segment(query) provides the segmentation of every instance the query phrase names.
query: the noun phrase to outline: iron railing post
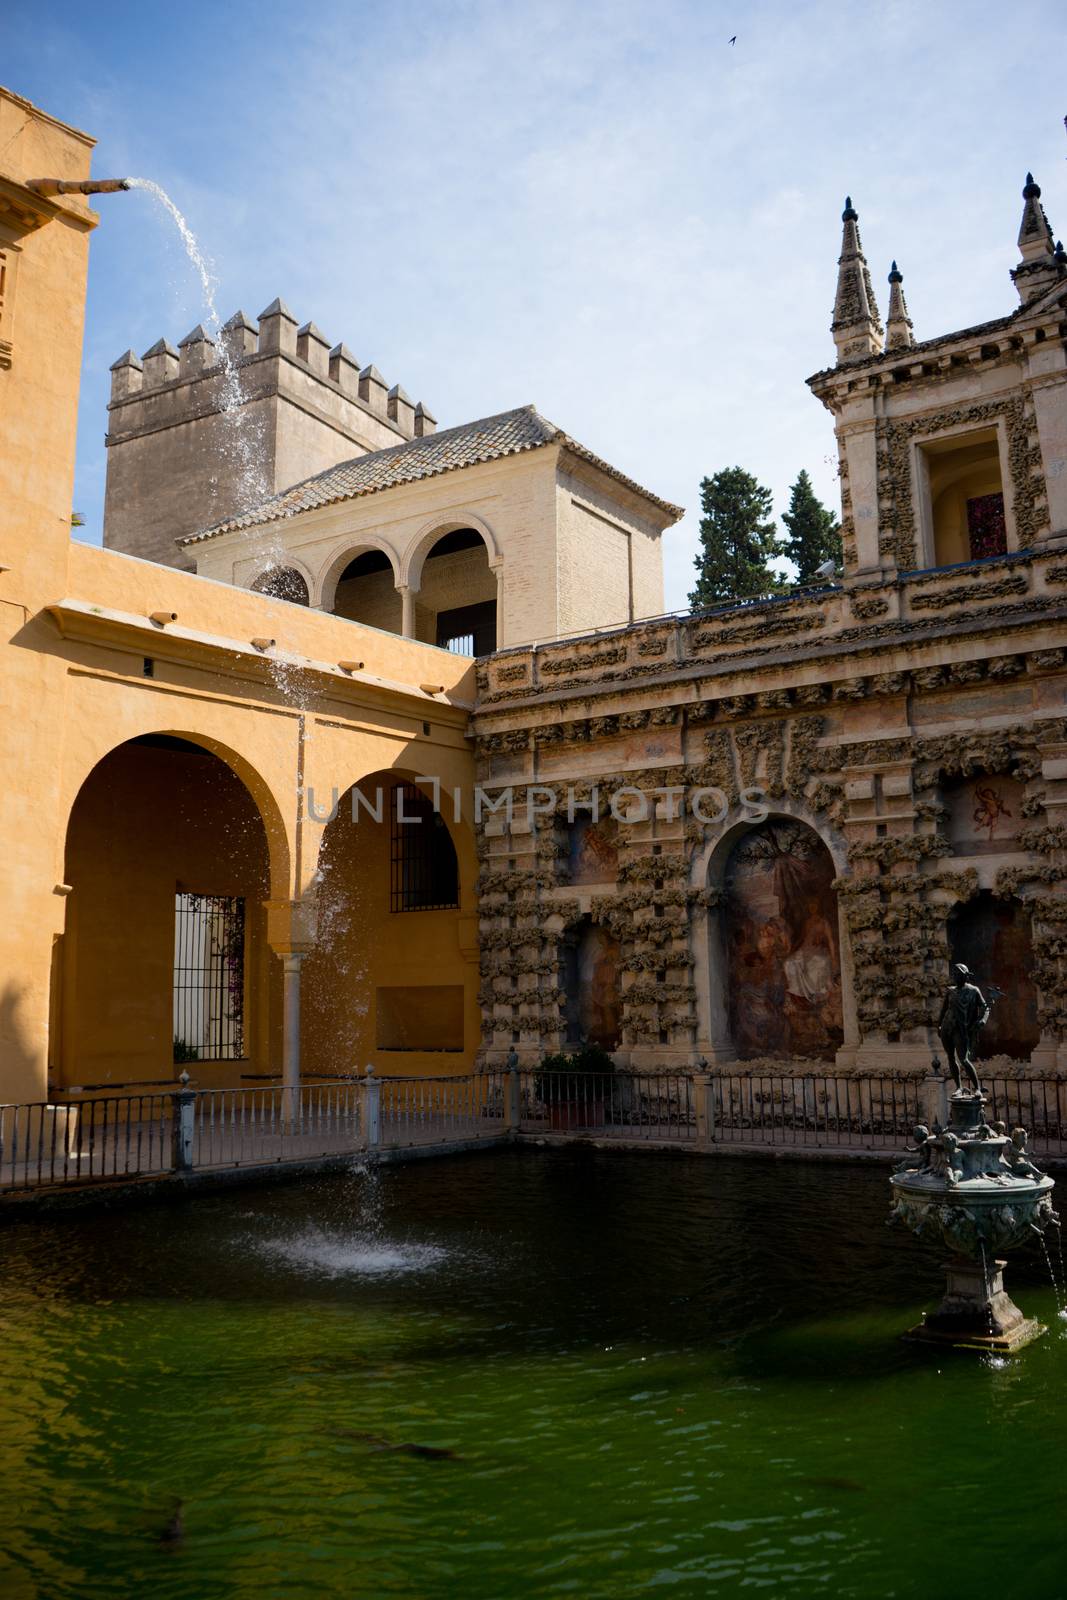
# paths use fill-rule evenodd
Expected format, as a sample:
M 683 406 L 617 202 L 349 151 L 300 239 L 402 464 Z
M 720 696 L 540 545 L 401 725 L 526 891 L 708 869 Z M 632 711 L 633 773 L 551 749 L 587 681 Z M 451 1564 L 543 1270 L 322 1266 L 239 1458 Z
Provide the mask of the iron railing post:
M 932 1129 L 936 1126 L 947 1128 L 949 1117 L 948 1079 L 940 1073 L 940 1059 L 935 1056 L 931 1063 L 931 1070 L 922 1081 L 920 1088 L 920 1102 L 925 1123 Z
M 189 1074 L 183 1070 L 179 1078 L 182 1088 L 172 1094 L 172 1169 L 180 1173 L 191 1172 L 193 1168 L 193 1153 L 196 1091 L 189 1089 Z
M 363 1144 L 364 1148 L 375 1148 L 381 1143 L 381 1127 L 380 1106 L 381 1084 L 375 1077 L 373 1065 L 368 1063 L 365 1070 L 365 1077 L 361 1087 Z
M 715 1092 L 713 1075 L 705 1069 L 693 1074 L 693 1082 L 698 1140 L 703 1143 L 710 1144 L 715 1142 L 716 1133 L 715 1120 Z
M 504 1111 L 503 1124 L 506 1132 L 516 1134 L 520 1131 L 521 1119 L 520 1077 L 518 1065 L 512 1065 L 505 1071 L 503 1087 L 504 1099 Z

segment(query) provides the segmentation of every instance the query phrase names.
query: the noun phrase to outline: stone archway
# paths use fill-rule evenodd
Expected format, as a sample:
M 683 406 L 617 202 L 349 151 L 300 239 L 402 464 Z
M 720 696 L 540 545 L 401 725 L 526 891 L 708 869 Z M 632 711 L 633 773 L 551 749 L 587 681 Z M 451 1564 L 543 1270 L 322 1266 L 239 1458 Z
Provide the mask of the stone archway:
M 319 605 L 323 611 L 400 635 L 404 632 L 402 598 L 398 588 L 398 569 L 395 555 L 384 543 L 361 538 L 355 539 L 334 550 L 318 581 Z
M 272 847 L 264 817 L 250 789 L 229 763 L 203 745 L 173 733 L 144 734 L 112 749 L 89 771 L 72 805 L 67 828 L 64 878 L 72 887 L 58 975 L 60 1036 L 53 1064 L 60 1085 L 99 1087 L 170 1081 L 187 1065 L 203 1088 L 231 1084 L 245 1072 L 266 1073 L 273 1052 L 270 994 L 274 981 L 264 906 L 271 889 Z
M 476 952 L 468 944 L 469 900 L 474 868 L 473 849 L 465 824 L 455 822 L 447 793 L 440 810 L 434 808 L 432 788 L 407 770 L 385 769 L 365 775 L 341 795 L 323 827 L 318 847 L 318 930 L 304 970 L 304 1057 L 308 1072 L 330 1075 L 364 1069 L 369 1062 L 384 1075 L 432 1075 L 469 1070 L 479 1041 Z
M 310 605 L 310 587 L 303 573 L 294 566 L 286 565 L 272 565 L 255 579 L 251 586 L 254 591 L 269 597 L 304 606 Z
M 810 826 L 791 818 L 774 817 L 742 833 L 733 844 L 725 864 L 720 923 L 728 1027 L 736 1053 L 744 1060 L 765 1056 L 833 1060 L 844 1039 L 842 996 L 842 965 L 834 864 L 830 851 Z
M 423 530 L 405 556 L 402 582 L 411 607 L 411 632 L 417 639 L 463 654 L 482 656 L 492 653 L 499 645 L 499 553 L 493 533 L 482 519 L 473 516 L 466 520 L 452 520 Z

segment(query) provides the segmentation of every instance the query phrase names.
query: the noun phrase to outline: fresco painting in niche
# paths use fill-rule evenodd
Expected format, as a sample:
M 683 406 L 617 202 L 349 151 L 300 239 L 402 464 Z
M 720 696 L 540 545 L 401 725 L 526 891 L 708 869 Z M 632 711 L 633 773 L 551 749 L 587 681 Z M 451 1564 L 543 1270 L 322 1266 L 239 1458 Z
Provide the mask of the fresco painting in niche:
M 591 816 L 577 819 L 570 827 L 568 841 L 569 863 L 569 881 L 574 884 L 615 882 L 618 868 L 618 824 L 610 817 L 593 820 Z
M 729 980 L 729 1014 L 734 1043 L 743 1060 L 763 1055 L 832 1059 L 843 1038 L 840 957 L 833 862 L 826 848 L 810 828 L 790 820 L 772 820 L 749 832 L 736 846 L 727 865 L 724 917 Z
M 983 776 L 964 780 L 948 788 L 945 797 L 949 808 L 948 837 L 957 855 L 990 854 L 1013 848 L 1013 842 L 1022 824 L 1023 785 L 1018 780 L 1000 776 Z
M 995 899 L 990 891 L 981 891 L 974 899 L 957 908 L 949 923 L 949 941 L 953 959 L 967 964 L 991 1008 L 991 1015 L 979 1034 L 978 1057 L 984 1060 L 1000 1054 L 1025 1061 L 1039 1041 L 1036 989 L 1032 979 L 1033 957 L 1030 913 L 1020 901 Z
M 567 1033 L 569 1043 L 590 1042 L 610 1051 L 617 1049 L 621 1036 L 621 1003 L 619 981 L 619 944 L 607 928 L 585 921 L 569 946 L 567 965 Z

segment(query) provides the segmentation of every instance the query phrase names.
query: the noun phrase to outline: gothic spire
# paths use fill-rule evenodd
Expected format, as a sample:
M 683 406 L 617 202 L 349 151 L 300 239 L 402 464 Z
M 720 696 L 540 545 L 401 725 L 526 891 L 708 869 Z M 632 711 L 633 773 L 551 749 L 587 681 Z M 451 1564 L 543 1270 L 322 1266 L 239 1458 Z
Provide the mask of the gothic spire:
M 888 278 L 890 286 L 890 294 L 887 318 L 886 350 L 910 348 L 914 343 L 913 326 L 906 304 L 902 287 L 903 278 L 894 259 Z
M 838 264 L 838 277 L 832 327 L 839 363 L 881 353 L 883 345 L 883 331 L 866 260 L 864 256 L 858 229 L 858 214 L 852 206 L 851 197 L 846 197 L 845 208 L 842 215 L 843 227 L 842 249 Z
M 1058 279 L 1059 273 L 1052 232 L 1041 201 L 1041 190 L 1029 171 L 1022 193 L 1024 206 L 1018 241 L 1021 260 L 1011 273 L 1022 302 L 1028 303 Z

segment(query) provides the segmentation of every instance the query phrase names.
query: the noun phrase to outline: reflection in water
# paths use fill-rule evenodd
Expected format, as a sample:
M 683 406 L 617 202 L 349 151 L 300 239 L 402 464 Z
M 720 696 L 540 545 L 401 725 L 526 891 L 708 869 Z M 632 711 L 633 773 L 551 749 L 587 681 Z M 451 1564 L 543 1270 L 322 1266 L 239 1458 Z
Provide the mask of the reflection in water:
M 0 1593 L 66 1600 L 149 1594 L 165 1600 L 291 1596 L 509 1596 L 733 1595 L 748 1585 L 839 1597 L 920 1593 L 959 1594 L 1001 1563 L 1006 1527 L 1027 1592 L 1059 1592 L 1060 1534 L 1033 1482 L 1055 1482 L 1067 1412 L 1067 1341 L 1049 1337 L 1004 1366 L 915 1351 L 896 1336 L 940 1290 L 939 1264 L 887 1230 L 884 1169 L 736 1159 L 672 1158 L 574 1150 L 493 1152 L 143 1209 L 23 1223 L 0 1232 L 3 1521 Z M 1040 1255 L 1011 1263 L 1035 1310 L 1049 1320 L 1056 1309 Z M 1025 1443 L 1027 1473 L 1004 1472 L 1004 1438 Z M 180 1506 L 181 1538 L 163 1540 Z

